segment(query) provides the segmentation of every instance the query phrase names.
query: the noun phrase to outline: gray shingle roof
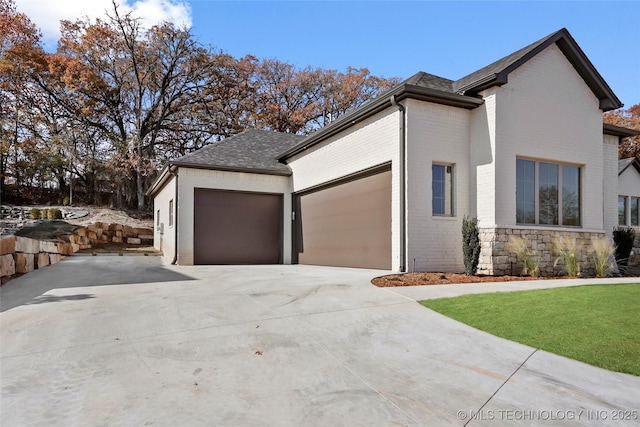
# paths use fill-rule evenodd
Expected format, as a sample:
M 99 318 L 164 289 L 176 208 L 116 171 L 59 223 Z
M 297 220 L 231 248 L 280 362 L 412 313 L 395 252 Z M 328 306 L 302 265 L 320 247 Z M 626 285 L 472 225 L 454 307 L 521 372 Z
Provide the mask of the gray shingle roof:
M 454 81 L 441 77 L 431 74 L 423 72 L 419 72 L 406 80 L 403 83 L 411 85 L 419 86 L 442 91 L 449 92 L 454 92 L 453 87 Z
M 281 175 L 291 175 L 289 167 L 277 161 L 278 154 L 291 148 L 302 140 L 304 136 L 255 129 L 248 130 L 219 142 L 210 145 L 170 162 L 173 165 L 189 167 L 263 173 L 271 173 Z

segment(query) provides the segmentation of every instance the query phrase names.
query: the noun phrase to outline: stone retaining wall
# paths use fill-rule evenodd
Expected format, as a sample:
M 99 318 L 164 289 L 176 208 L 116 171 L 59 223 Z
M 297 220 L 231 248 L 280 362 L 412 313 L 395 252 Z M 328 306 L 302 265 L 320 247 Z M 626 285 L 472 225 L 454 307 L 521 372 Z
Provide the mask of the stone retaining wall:
M 82 249 L 90 249 L 94 246 L 107 243 L 148 244 L 153 244 L 153 230 L 144 228 L 135 228 L 118 224 L 95 223 L 84 227 L 78 227 L 70 234 L 61 235 L 55 240 L 49 240 L 43 241 L 20 236 L 8 235 L 0 236 L 0 280 L 2 284 L 15 274 L 23 274 L 59 262 L 66 256 L 77 252 Z
M 567 237 L 574 238 L 577 244 L 581 271 L 587 274 L 593 273 L 593 263 L 591 259 L 591 240 L 608 236 L 603 232 L 576 231 L 522 228 L 514 227 L 501 227 L 497 228 L 480 228 L 481 251 L 478 269 L 478 274 L 499 275 L 521 275 L 523 268 L 522 262 L 517 259 L 515 255 L 506 251 L 505 247 L 510 235 L 522 236 L 528 243 L 528 247 L 540 258 L 540 276 L 556 276 L 562 274 L 564 270 L 561 264 L 553 266 L 557 257 L 555 253 L 553 241 L 556 237 Z

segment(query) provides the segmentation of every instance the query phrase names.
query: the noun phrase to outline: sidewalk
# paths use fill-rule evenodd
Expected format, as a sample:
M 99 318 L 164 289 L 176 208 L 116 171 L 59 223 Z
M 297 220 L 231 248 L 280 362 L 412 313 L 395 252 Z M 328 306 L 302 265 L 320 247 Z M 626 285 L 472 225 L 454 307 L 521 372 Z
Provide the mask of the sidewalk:
M 626 277 L 624 278 L 608 278 L 574 279 L 540 280 L 482 283 L 458 284 L 392 287 L 383 288 L 389 291 L 406 297 L 414 301 L 451 297 L 456 297 L 461 295 L 500 292 L 511 292 L 516 291 L 576 286 L 610 284 L 640 283 L 640 277 Z

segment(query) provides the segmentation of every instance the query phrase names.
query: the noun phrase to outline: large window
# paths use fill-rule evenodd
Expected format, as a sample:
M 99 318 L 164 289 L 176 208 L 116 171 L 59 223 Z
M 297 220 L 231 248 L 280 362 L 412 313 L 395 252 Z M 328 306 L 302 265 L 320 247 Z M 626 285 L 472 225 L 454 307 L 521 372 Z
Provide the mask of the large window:
M 640 226 L 640 198 L 636 197 L 620 196 L 618 198 L 618 225 L 635 226 Z
M 432 211 L 433 215 L 448 216 L 453 216 L 453 187 L 452 183 L 453 167 L 452 165 L 439 164 L 432 164 Z
M 580 226 L 580 168 L 577 166 L 522 159 L 516 159 L 516 223 L 524 224 Z

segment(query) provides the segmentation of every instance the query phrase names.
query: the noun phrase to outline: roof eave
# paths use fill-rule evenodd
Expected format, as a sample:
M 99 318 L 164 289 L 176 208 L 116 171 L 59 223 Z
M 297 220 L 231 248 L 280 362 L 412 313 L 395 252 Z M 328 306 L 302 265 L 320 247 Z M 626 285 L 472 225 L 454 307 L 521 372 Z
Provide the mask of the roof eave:
M 218 165 L 209 165 L 197 163 L 181 162 L 174 162 L 170 164 L 180 167 L 205 170 L 216 170 L 232 172 L 254 173 L 264 175 L 292 176 L 291 170 L 273 170 L 258 168 L 242 167 Z
M 163 188 L 165 184 L 168 180 L 171 175 L 169 172 L 171 168 L 171 163 L 169 163 L 161 170 L 160 174 L 149 188 L 145 193 L 145 195 L 150 197 L 155 195 Z
M 286 163 L 286 159 L 300 153 L 324 140 L 341 132 L 347 128 L 392 106 L 390 97 L 395 96 L 397 101 L 409 98 L 467 109 L 473 109 L 485 103 L 482 99 L 459 94 L 446 92 L 434 89 L 403 83 L 390 90 L 366 104 L 345 115 L 331 124 L 313 133 L 299 144 L 279 155 L 278 160 L 282 163 Z
M 633 129 L 628 128 L 614 125 L 606 123 L 603 123 L 603 134 L 620 137 L 620 138 L 631 137 L 640 135 L 640 131 Z

